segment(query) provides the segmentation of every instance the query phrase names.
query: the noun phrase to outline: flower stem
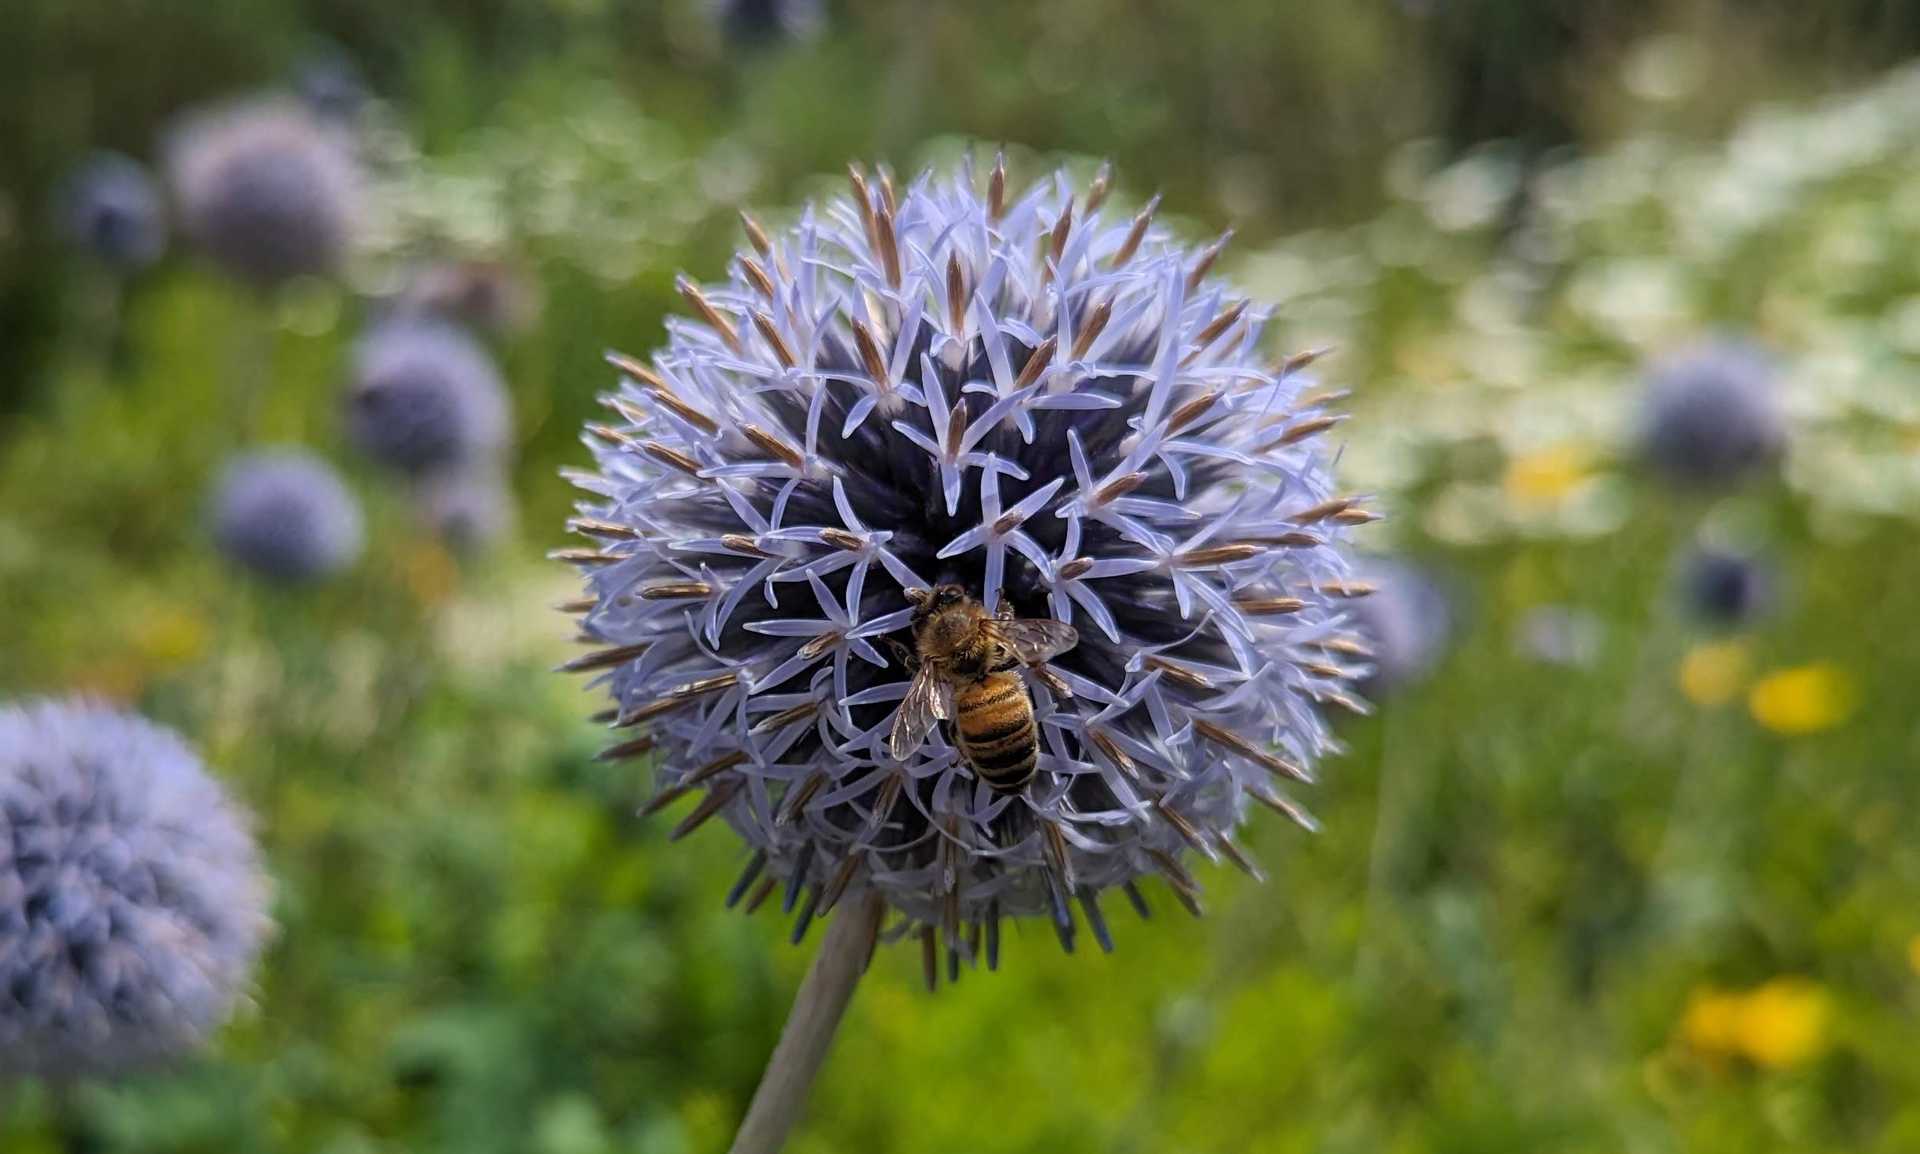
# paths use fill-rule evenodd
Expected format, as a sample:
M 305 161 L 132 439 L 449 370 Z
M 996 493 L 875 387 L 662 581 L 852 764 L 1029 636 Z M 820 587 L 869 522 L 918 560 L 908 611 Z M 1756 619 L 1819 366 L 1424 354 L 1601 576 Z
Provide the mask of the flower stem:
M 800 988 L 778 1042 L 730 1150 L 730 1154 L 772 1154 L 780 1149 L 798 1117 L 873 948 L 885 903 L 876 890 L 868 889 L 830 921 L 822 946 Z

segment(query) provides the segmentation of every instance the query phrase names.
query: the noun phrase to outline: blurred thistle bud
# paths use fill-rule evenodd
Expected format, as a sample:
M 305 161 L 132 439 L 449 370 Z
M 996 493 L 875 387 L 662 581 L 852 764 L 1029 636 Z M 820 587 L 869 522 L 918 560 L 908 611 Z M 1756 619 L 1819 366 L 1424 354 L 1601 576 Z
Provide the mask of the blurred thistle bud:
M 1640 413 L 1640 441 L 1643 457 L 1654 470 L 1674 483 L 1690 488 L 1706 489 L 1729 486 L 1775 462 L 1784 448 L 1787 430 L 1776 391 L 1775 367 L 1770 356 L 1758 346 L 1742 340 L 1719 339 L 1692 346 L 1657 361 L 1649 371 Z
M 228 464 L 219 478 L 210 509 L 215 544 L 233 563 L 270 582 L 291 585 L 318 581 L 350 566 L 360 557 L 364 542 L 363 518 L 357 501 L 331 467 L 318 458 L 299 450 L 266 450 L 243 455 Z
M 144 166 L 123 155 L 102 152 L 89 158 L 61 184 L 58 211 L 68 240 L 108 266 L 121 271 L 137 271 L 154 263 L 164 253 L 167 237 L 166 211 L 159 188 Z
M 475 555 L 485 552 L 510 532 L 516 519 L 515 500 L 499 465 L 489 463 L 439 472 L 423 478 L 416 495 L 420 515 L 439 539 L 458 555 Z
M 1574 668 L 1588 668 L 1599 658 L 1605 628 L 1597 617 L 1583 610 L 1561 605 L 1547 605 L 1527 610 L 1518 623 L 1516 648 L 1521 655 L 1539 663 Z
M 1353 604 L 1353 627 L 1374 668 L 1361 687 L 1369 695 L 1380 696 L 1423 680 L 1444 657 L 1454 627 L 1452 601 L 1439 583 L 1423 568 L 1409 563 L 1382 558 L 1361 565 L 1358 579 L 1374 590 Z
M 774 236 L 752 221 L 725 285 L 679 284 L 692 316 L 668 320 L 668 343 L 647 362 L 612 356 L 626 378 L 586 437 L 600 469 L 571 476 L 588 494 L 573 525 L 592 545 L 555 554 L 580 566 L 592 595 L 569 606 L 603 648 L 566 666 L 595 673 L 614 699 L 615 758 L 659 751 L 654 811 L 689 798 L 675 837 L 720 814 L 753 851 L 731 900 L 756 905 L 777 887 L 800 912 L 794 936 L 849 892 L 878 893 L 920 937 L 930 979 L 941 934 L 952 975 L 963 957 L 994 960 L 1003 916 L 1046 916 L 1071 950 L 1081 918 L 1103 949 L 1111 942 L 1099 899 L 1115 886 L 1143 911 L 1142 878 L 1155 874 L 1197 912 L 1190 853 L 1253 868 L 1232 837 L 1251 800 L 1311 826 L 1289 792 L 1330 745 L 1321 704 L 1360 708 L 1346 684 L 1360 670 L 1330 645 L 1351 596 L 1343 538 L 1373 515 L 1335 491 L 1322 435 L 1339 420 L 1300 371 L 1309 356 L 1269 362 L 1257 351 L 1267 312 L 1207 276 L 1225 241 L 1194 252 L 1152 226 L 1153 212 L 1115 213 L 1104 172 L 1082 199 L 1062 174 L 1021 193 L 997 164 L 983 191 L 970 170 L 897 188 L 888 174 L 852 173 L 853 191 Z M 895 756 L 891 730 L 909 688 L 916 604 L 984 606 L 1078 630 L 1071 646 L 1044 664 L 1012 665 L 1003 709 L 1030 702 L 1038 734 L 995 751 L 993 765 L 1033 752 L 1031 779 L 995 788 L 957 748 L 959 718 Z M 964 691 L 985 681 L 929 656 Z
M 1731 627 L 1747 624 L 1763 613 L 1771 602 L 1773 590 L 1769 573 L 1754 556 L 1720 546 L 1703 544 L 1695 548 L 1683 562 L 1681 581 L 1683 602 L 1696 617 L 1712 625 Z
M 171 731 L 99 704 L 43 701 L 0 707 L 0 1074 L 72 1078 L 111 1074 L 164 1062 L 193 1051 L 228 1017 L 245 988 L 268 931 L 268 888 L 246 820 L 188 747 Z
M 435 318 L 401 314 L 381 324 L 360 342 L 355 354 L 354 376 L 346 396 L 345 421 L 349 438 L 369 459 L 410 476 L 455 469 L 491 460 L 502 451 L 509 437 L 511 420 L 507 391 L 489 353 L 463 329 Z
M 508 262 L 492 260 L 458 260 L 429 265 L 414 274 L 398 299 L 397 313 L 424 313 L 490 333 L 504 334 L 525 330 L 538 318 L 540 304 L 535 286 Z
M 745 47 L 761 46 L 787 40 L 807 40 L 817 36 L 824 27 L 825 15 L 822 0 L 712 0 L 713 10 L 728 41 L 735 45 Z
M 173 132 L 167 146 L 169 177 L 184 229 L 216 264 L 241 281 L 264 289 L 301 275 L 327 275 L 340 268 L 353 242 L 361 206 L 361 176 L 348 138 L 294 101 L 280 98 L 258 98 L 197 114 Z
M 312 56 L 300 63 L 294 73 L 292 88 L 303 105 L 318 119 L 332 124 L 353 125 L 370 99 L 364 76 L 351 59 L 339 51 L 327 51 Z

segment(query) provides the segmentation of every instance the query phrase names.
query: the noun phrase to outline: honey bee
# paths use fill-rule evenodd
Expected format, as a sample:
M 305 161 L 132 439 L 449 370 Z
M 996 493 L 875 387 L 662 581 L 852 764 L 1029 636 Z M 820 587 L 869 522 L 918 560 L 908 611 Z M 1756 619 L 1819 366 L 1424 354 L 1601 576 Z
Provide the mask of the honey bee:
M 959 585 L 943 584 L 928 590 L 908 589 L 905 594 L 915 609 L 910 626 L 914 647 L 895 646 L 914 676 L 889 733 L 889 753 L 902 760 L 919 747 L 938 720 L 951 721 L 960 755 L 982 780 L 998 791 L 1012 793 L 1023 789 L 1034 775 L 1039 749 L 1033 702 L 1018 669 L 1047 661 L 1077 644 L 1077 630 L 1056 620 L 1016 619 L 1003 601 L 999 614 L 991 614 Z

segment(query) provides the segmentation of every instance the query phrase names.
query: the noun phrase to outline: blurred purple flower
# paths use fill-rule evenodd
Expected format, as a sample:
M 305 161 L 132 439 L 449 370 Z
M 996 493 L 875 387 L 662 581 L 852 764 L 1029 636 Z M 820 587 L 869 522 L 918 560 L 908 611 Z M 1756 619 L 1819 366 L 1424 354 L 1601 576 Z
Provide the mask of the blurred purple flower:
M 1640 440 L 1644 458 L 1655 472 L 1687 488 L 1714 488 L 1735 484 L 1775 462 L 1784 448 L 1787 430 L 1776 391 L 1775 368 L 1769 353 L 1748 341 L 1722 338 L 1689 347 L 1656 362 L 1649 371 L 1640 413 Z
M 99 704 L 39 702 L 0 707 L 0 1073 L 68 1078 L 117 1073 L 190 1053 L 225 1019 L 242 996 L 269 928 L 267 884 L 245 819 L 187 746 L 173 732 Z
M 271 582 L 291 585 L 316 581 L 351 566 L 361 555 L 364 539 L 362 515 L 357 501 L 330 466 L 318 458 L 299 450 L 271 450 L 246 454 L 229 463 L 218 481 L 211 505 L 212 534 L 221 552 L 238 565 Z
M 346 396 L 345 422 L 349 438 L 366 456 L 394 470 L 415 475 L 490 462 L 502 451 L 510 435 L 511 417 L 506 388 L 488 351 L 459 327 L 433 318 L 402 315 L 380 325 L 361 341 L 355 353 L 354 376 Z
M 167 239 L 166 209 L 158 186 L 143 165 L 125 156 L 102 152 L 87 159 L 61 186 L 59 212 L 65 233 L 72 242 L 109 266 L 122 271 L 135 271 L 151 265 L 164 253 Z
M 354 238 L 360 212 L 361 178 L 348 138 L 294 101 L 273 97 L 253 99 L 196 114 L 174 131 L 167 144 L 169 179 L 185 231 L 216 264 L 238 279 L 258 287 L 270 287 L 297 276 L 331 274 L 344 262 Z

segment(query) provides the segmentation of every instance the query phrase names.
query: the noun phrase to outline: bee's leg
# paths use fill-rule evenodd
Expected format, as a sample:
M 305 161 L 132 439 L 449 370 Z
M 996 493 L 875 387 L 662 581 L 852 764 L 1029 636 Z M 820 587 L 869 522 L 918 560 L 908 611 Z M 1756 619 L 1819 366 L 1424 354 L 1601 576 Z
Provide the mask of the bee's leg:
M 918 672 L 919 661 L 917 653 L 910 647 L 890 636 L 884 636 L 879 638 L 889 647 L 896 659 L 900 661 L 906 672 L 910 675 Z

